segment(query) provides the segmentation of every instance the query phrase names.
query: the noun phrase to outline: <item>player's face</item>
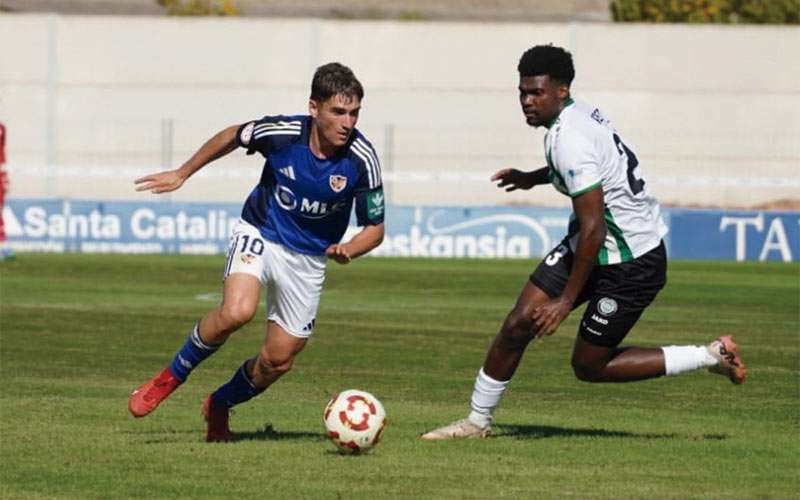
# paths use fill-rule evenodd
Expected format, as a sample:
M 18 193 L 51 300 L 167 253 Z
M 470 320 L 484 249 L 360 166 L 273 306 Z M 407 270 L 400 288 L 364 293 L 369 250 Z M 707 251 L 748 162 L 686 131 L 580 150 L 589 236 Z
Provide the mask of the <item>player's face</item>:
M 545 125 L 557 115 L 563 107 L 563 102 L 569 97 L 569 87 L 562 83 L 550 79 L 549 75 L 531 76 L 521 77 L 518 89 L 521 107 L 528 124 L 535 127 Z
M 334 147 L 340 147 L 346 144 L 358 120 L 360 109 L 360 100 L 356 97 L 337 94 L 324 101 L 318 102 L 311 100 L 309 104 L 309 111 L 315 122 L 321 140 Z

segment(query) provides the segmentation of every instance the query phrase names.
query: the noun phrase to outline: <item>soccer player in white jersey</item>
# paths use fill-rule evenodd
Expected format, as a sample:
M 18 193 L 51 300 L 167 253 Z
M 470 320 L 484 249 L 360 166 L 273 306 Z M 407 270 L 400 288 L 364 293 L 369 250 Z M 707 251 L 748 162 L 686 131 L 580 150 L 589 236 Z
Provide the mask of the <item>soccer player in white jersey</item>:
M 378 156 L 367 139 L 356 129 L 364 90 L 350 68 L 334 62 L 318 68 L 312 81 L 308 115 L 270 116 L 224 129 L 211 138 L 180 168 L 136 179 L 137 189 L 160 193 L 177 190 L 192 174 L 214 160 L 243 146 L 249 155 L 259 151 L 265 158 L 261 179 L 244 204 L 241 219 L 234 228 L 225 267 L 222 303 L 199 320 L 168 366 L 130 395 L 129 410 L 136 417 L 145 417 L 185 381 L 191 371 L 225 342 L 228 336 L 252 319 L 257 309 L 261 288 L 267 287 L 267 323 L 265 339 L 259 353 L 242 364 L 231 379 L 207 397 L 201 410 L 207 422 L 206 441 L 230 441 L 229 408 L 253 398 L 290 370 L 297 354 L 303 349 L 314 328 L 327 258 L 343 265 L 377 247 L 384 237 L 384 200 Z M 346 231 L 353 205 L 361 231 L 346 243 L 339 243 Z
M 576 377 L 586 382 L 627 382 L 677 374 L 706 367 L 713 372 L 725 375 L 735 384 L 742 384 L 746 374 L 733 339 L 725 335 L 705 346 L 671 346 L 660 348 L 618 346 L 666 282 L 666 254 L 662 239 L 666 232 L 656 200 L 649 194 L 636 156 L 600 111 L 569 96 L 574 69 L 570 53 L 561 48 L 549 45 L 533 47 L 524 53 L 518 65 L 520 105 L 529 126 L 548 128 L 545 139 L 546 167 L 528 172 L 503 168 L 491 178 L 508 191 L 552 183 L 557 190 L 570 197 L 574 208 L 566 238 L 544 258 L 531 276 L 489 348 L 474 385 L 469 417 L 421 435 L 428 440 L 487 436 L 491 430 L 493 414 L 528 345 L 533 339 L 553 334 L 572 309 L 588 301 L 574 345 L 571 363 Z

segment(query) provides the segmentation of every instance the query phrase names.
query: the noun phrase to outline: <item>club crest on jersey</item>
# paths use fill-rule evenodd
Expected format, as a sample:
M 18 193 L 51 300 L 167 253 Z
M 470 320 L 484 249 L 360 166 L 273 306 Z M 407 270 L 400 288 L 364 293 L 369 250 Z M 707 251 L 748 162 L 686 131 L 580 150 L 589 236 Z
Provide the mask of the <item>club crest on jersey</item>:
M 347 177 L 340 175 L 331 175 L 329 179 L 329 183 L 332 190 L 337 193 L 342 191 L 346 187 L 347 183 Z
M 610 316 L 614 314 L 618 309 L 617 303 L 614 299 L 606 297 L 602 297 L 597 304 L 597 308 L 600 313 L 605 316 Z
M 254 255 L 246 254 L 242 254 L 241 257 L 241 261 L 245 263 L 246 264 L 250 264 L 255 260 L 255 256 Z

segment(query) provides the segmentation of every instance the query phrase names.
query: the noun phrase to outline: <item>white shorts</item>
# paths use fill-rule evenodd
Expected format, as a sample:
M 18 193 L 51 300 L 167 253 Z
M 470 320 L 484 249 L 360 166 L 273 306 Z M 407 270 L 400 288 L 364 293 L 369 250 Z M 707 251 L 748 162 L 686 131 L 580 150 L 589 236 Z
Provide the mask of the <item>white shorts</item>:
M 313 331 L 323 283 L 325 278 L 326 257 L 302 254 L 291 250 L 280 244 L 264 239 L 257 228 L 240 219 L 233 228 L 224 275 L 224 279 L 234 273 L 245 273 L 256 277 L 267 290 L 266 300 L 268 320 L 274 321 L 291 335 L 301 338 L 308 338 Z

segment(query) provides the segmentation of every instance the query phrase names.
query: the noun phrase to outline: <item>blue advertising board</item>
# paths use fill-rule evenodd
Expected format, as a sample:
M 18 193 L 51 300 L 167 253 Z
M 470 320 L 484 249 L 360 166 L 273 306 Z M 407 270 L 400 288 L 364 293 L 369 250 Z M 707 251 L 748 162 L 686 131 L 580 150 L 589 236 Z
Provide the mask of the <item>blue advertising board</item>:
M 242 205 L 230 203 L 120 202 L 20 199 L 11 199 L 4 208 L 3 213 L 9 246 L 16 251 L 139 253 L 218 254 L 226 251 L 231 228 L 238 219 Z M 564 237 L 570 212 L 568 209 L 527 207 L 432 207 L 388 206 L 387 211 L 385 240 L 373 255 L 412 257 L 525 258 L 542 257 Z M 800 212 L 736 211 L 669 209 L 663 212 L 670 231 L 666 239 L 669 255 L 677 259 L 699 259 L 797 262 L 800 251 Z M 359 230 L 353 225 L 349 229 L 346 239 Z
M 774 211 L 722 211 L 673 209 L 668 211 L 670 232 L 669 239 L 670 256 L 682 259 L 705 259 L 747 261 L 772 261 L 797 262 L 800 251 L 800 212 Z

